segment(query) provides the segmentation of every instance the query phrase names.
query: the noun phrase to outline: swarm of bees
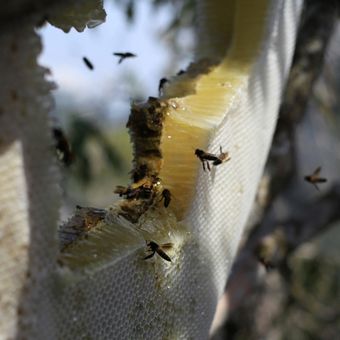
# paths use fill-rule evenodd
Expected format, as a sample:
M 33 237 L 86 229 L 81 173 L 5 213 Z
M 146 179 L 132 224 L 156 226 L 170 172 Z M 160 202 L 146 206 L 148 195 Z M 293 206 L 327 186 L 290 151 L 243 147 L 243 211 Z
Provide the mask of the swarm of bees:
M 153 204 L 155 196 L 163 204 L 165 209 L 169 207 L 172 199 L 172 194 L 169 189 L 155 186 L 161 181 L 157 178 L 149 179 L 146 175 L 142 180 L 138 179 L 132 184 L 128 186 L 117 186 L 114 191 L 118 195 L 128 200 L 141 201 L 145 201 L 148 206 Z M 229 152 L 224 152 L 221 145 L 218 153 L 209 153 L 199 148 L 195 149 L 194 153 L 201 163 L 204 171 L 211 171 L 212 167 L 216 167 L 230 160 Z M 73 158 L 68 142 L 60 129 L 54 129 L 53 132 L 56 143 L 56 147 L 59 158 L 63 161 L 65 165 L 69 165 Z M 159 244 L 154 241 L 147 241 L 147 247 L 150 254 L 143 258 L 146 260 L 152 258 L 156 253 L 165 260 L 171 262 L 171 258 L 166 254 L 165 250 L 169 249 L 174 245 L 170 243 Z M 319 184 L 327 182 L 327 178 L 321 177 L 321 167 L 319 166 L 312 174 L 304 176 L 304 180 L 314 186 L 316 190 L 320 191 Z M 136 54 L 129 52 L 116 52 L 112 54 L 118 58 L 118 64 L 121 64 L 125 59 L 137 57 Z M 167 78 L 161 78 L 158 87 L 159 97 L 164 93 L 164 88 L 169 81 Z M 87 58 L 83 56 L 83 61 L 90 71 L 94 69 L 92 62 Z M 149 101 L 158 103 L 158 98 L 153 97 L 149 97 Z M 186 73 L 186 71 L 180 70 L 176 75 L 180 76 Z M 271 265 L 262 260 L 268 269 Z
M 122 63 L 125 59 L 130 58 L 137 57 L 137 55 L 133 53 L 129 52 L 116 52 L 112 55 L 119 57 L 118 62 L 118 64 Z M 84 63 L 89 70 L 94 70 L 94 66 L 92 62 L 86 57 L 85 56 L 82 58 Z
M 224 152 L 223 153 L 221 145 L 220 147 L 220 153 L 219 155 L 210 153 L 208 153 L 200 149 L 196 149 L 194 154 L 198 157 L 202 164 L 204 172 L 206 169 L 211 172 L 211 168 L 209 162 L 211 161 L 213 165 L 213 166 L 217 166 L 221 164 L 230 160 L 231 159 L 228 152 Z
M 127 187 L 123 186 L 117 186 L 114 191 L 118 195 L 128 200 L 150 200 L 152 203 L 155 196 L 160 196 L 159 202 L 163 202 L 164 207 L 168 208 L 171 202 L 172 196 L 171 191 L 166 188 L 162 188 L 162 191 L 158 186 L 160 183 L 160 179 L 155 177 L 150 179 L 145 173 L 144 178 L 137 180 L 136 177 L 136 182 Z M 222 147 L 220 147 L 220 154 L 214 154 L 208 153 L 200 149 L 195 149 L 195 155 L 201 160 L 204 171 L 211 170 L 210 163 L 211 162 L 213 166 L 217 166 L 231 159 L 228 152 L 223 152 Z M 164 250 L 169 249 L 174 245 L 171 243 L 159 244 L 154 241 L 148 241 L 147 244 L 148 249 L 151 253 L 144 258 L 145 260 L 153 257 L 156 253 L 165 260 L 171 262 L 171 259 Z
M 124 197 L 129 200 L 147 200 L 152 198 L 154 194 L 154 187 L 158 185 L 160 182 L 158 178 L 154 178 L 150 180 L 146 177 L 134 183 L 127 187 L 121 186 L 117 186 L 114 191 L 117 194 L 121 197 Z M 153 241 L 149 241 L 147 244 L 148 250 L 152 253 L 144 258 L 145 260 L 153 257 L 156 253 L 165 260 L 171 262 L 171 258 L 166 254 L 164 250 L 169 249 L 174 245 L 171 243 L 166 243 L 160 245 Z M 167 208 L 171 201 L 171 193 L 169 189 L 164 188 L 160 194 L 160 201 L 163 201 L 164 207 Z

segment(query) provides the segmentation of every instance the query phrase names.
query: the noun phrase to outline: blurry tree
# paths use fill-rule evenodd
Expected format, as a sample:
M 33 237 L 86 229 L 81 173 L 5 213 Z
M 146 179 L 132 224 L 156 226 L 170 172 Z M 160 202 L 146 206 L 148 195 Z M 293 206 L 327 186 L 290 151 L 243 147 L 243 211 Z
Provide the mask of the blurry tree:
M 337 249 L 330 258 L 324 250 L 331 245 L 317 242 L 326 235 L 340 241 L 339 219 L 340 185 L 339 174 L 340 158 L 336 150 L 340 148 L 339 102 L 334 92 L 339 81 L 338 64 L 339 46 L 338 9 L 336 1 L 324 2 L 315 0 L 306 2 L 302 18 L 292 67 L 282 102 L 278 123 L 271 150 L 253 214 L 227 284 L 224 299 L 228 300 L 228 307 L 221 326 L 214 334 L 213 339 L 334 339 L 340 334 L 340 279 L 339 274 L 340 254 Z M 310 195 L 314 188 L 303 182 L 306 171 L 312 172 L 318 165 L 323 165 L 323 169 L 331 183 L 325 193 Z
M 123 161 L 121 157 L 114 147 L 109 142 L 100 130 L 94 123 L 86 120 L 74 114 L 70 120 L 70 142 L 73 151 L 76 156 L 74 162 L 73 171 L 73 175 L 85 184 L 91 181 L 91 166 L 89 151 L 87 147 L 87 142 L 93 142 L 97 144 L 103 152 L 105 157 L 107 166 L 113 170 L 116 170 L 120 172 L 123 170 Z

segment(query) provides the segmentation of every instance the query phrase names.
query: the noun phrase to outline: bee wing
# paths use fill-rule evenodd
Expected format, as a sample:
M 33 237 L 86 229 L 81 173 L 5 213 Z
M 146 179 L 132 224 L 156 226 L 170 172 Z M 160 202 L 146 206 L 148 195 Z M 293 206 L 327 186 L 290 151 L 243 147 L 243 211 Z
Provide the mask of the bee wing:
M 206 161 L 202 161 L 203 171 L 206 171 L 205 162 Z
M 316 168 L 313 174 L 313 175 L 318 176 L 319 176 L 320 173 L 322 168 L 321 167 L 320 165 L 318 168 Z
M 122 53 L 112 53 L 116 56 L 123 57 L 124 54 Z
M 171 262 L 171 258 L 161 249 L 159 247 L 156 251 L 160 257 L 161 256 L 164 260 Z
M 319 187 L 318 186 L 314 181 L 313 183 L 312 183 L 317 190 L 320 191 Z
M 173 243 L 164 243 L 166 244 L 162 244 L 161 247 L 161 248 L 166 250 L 167 249 L 171 249 L 173 247 Z

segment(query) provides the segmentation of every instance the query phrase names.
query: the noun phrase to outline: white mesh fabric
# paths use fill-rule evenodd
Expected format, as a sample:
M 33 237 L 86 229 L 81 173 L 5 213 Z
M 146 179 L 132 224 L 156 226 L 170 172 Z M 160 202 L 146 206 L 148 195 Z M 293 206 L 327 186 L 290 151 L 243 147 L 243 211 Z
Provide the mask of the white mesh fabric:
M 52 145 L 48 123 L 47 113 L 51 106 L 51 98 L 49 94 L 51 86 L 44 78 L 46 70 L 37 66 L 36 59 L 41 49 L 40 40 L 33 30 L 33 23 L 29 22 L 19 28 L 14 26 L 0 32 L 0 71 L 2 82 L 0 88 L 0 237 L 0 339 L 12 339 L 17 332 L 24 331 L 26 324 L 21 323 L 23 315 L 30 314 L 30 318 L 26 319 L 27 325 L 33 323 L 35 317 L 33 312 L 35 305 L 25 300 L 27 298 L 34 301 L 41 292 L 45 278 L 51 276 L 54 270 L 57 251 L 56 229 L 57 225 L 59 194 L 56 183 L 58 178 L 53 167 Z
M 1 182 L 1 203 L 6 201 L 5 189 L 17 192 L 12 204 L 19 201 L 23 192 L 29 199 L 18 213 L 25 224 L 23 235 L 30 230 L 31 235 L 28 246 L 31 277 L 26 282 L 28 288 L 24 295 L 25 308 L 20 322 L 19 334 L 35 339 L 206 339 L 218 299 L 222 292 L 231 263 L 254 198 L 256 189 L 270 145 L 278 110 L 281 93 L 291 60 L 301 3 L 293 0 L 277 1 L 273 0 L 266 25 L 266 36 L 259 58 L 239 94 L 241 99 L 228 112 L 211 137 L 209 150 L 217 150 L 220 145 L 227 146 L 233 160 L 215 169 L 211 176 L 201 172 L 198 179 L 196 196 L 185 222 L 191 229 L 191 236 L 181 249 L 175 249 L 172 264 L 158 258 L 149 262 L 141 260 L 143 249 L 131 253 L 99 270 L 78 274 L 57 268 L 55 235 L 56 207 L 51 182 L 56 177 L 49 171 L 50 157 L 45 155 L 48 144 L 47 134 L 37 137 L 47 125 L 42 110 L 49 110 L 44 101 L 33 102 L 45 88 L 40 77 L 39 81 L 28 84 L 22 79 L 20 91 L 32 96 L 32 102 L 26 104 L 37 114 L 23 124 L 19 112 L 6 120 L 2 120 L 2 131 L 19 131 L 11 134 L 13 141 L 23 141 L 22 153 L 18 147 L 13 148 L 19 160 L 16 167 L 24 167 L 26 180 L 21 179 L 16 189 L 7 187 Z M 29 38 L 14 37 L 20 42 L 29 44 L 34 37 L 31 32 Z M 19 287 L 12 295 L 15 301 L 12 310 L 19 304 Z M 7 268 L 15 275 L 15 261 L 9 257 L 5 258 L 12 263 Z M 7 108 L 11 106 L 2 95 L 0 104 Z M 16 278 L 22 285 L 24 280 L 23 269 Z M 5 216 L 12 224 L 17 225 L 11 213 Z M 10 46 L 5 37 L 1 37 L 1 46 Z M 7 337 L 12 334 L 5 326 L 1 331 Z M 13 170 L 8 166 L 2 166 L 2 174 Z M 19 69 L 24 73 L 28 65 L 24 63 Z M 6 64 L 2 64 L 2 74 L 6 74 Z M 28 258 L 23 252 L 23 268 Z M 28 76 L 29 82 L 36 78 L 33 74 Z M 2 152 L 0 164 L 5 161 Z M 0 258 L 2 269 L 4 258 Z M 1 275 L 1 289 L 4 281 Z M 5 290 L 10 294 L 9 286 Z M 23 45 L 26 49 L 32 46 Z
M 218 150 L 220 145 L 230 152 L 231 161 L 220 167 L 214 168 L 215 172 L 210 177 L 201 172 L 198 182 L 196 198 L 188 218 L 193 228 L 197 228 L 196 234 L 199 239 L 202 248 L 201 253 L 211 260 L 209 266 L 214 276 L 215 287 L 220 294 L 224 285 L 244 227 L 250 211 L 267 156 L 275 126 L 282 92 L 293 54 L 295 38 L 301 6 L 301 1 L 273 1 L 271 6 L 267 24 L 267 31 L 258 60 L 251 72 L 249 79 L 245 80 L 244 86 L 239 93 L 240 102 L 236 99 L 233 105 L 227 113 L 222 123 L 218 126 L 210 141 L 209 151 Z

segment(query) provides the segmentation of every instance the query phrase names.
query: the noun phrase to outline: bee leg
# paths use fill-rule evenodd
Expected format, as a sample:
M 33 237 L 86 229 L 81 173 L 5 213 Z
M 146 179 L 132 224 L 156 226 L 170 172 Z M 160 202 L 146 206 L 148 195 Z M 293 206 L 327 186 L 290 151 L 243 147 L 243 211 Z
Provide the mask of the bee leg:
M 203 170 L 206 171 L 205 165 L 205 161 L 203 159 L 202 162 Z
M 208 161 L 207 162 L 207 167 L 210 172 L 211 170 L 210 165 Z
M 313 183 L 314 186 L 319 192 L 320 190 L 317 184 L 315 183 Z
M 144 256 L 144 260 L 146 260 L 153 257 L 155 255 L 155 251 L 154 250 L 151 254 L 145 257 Z

